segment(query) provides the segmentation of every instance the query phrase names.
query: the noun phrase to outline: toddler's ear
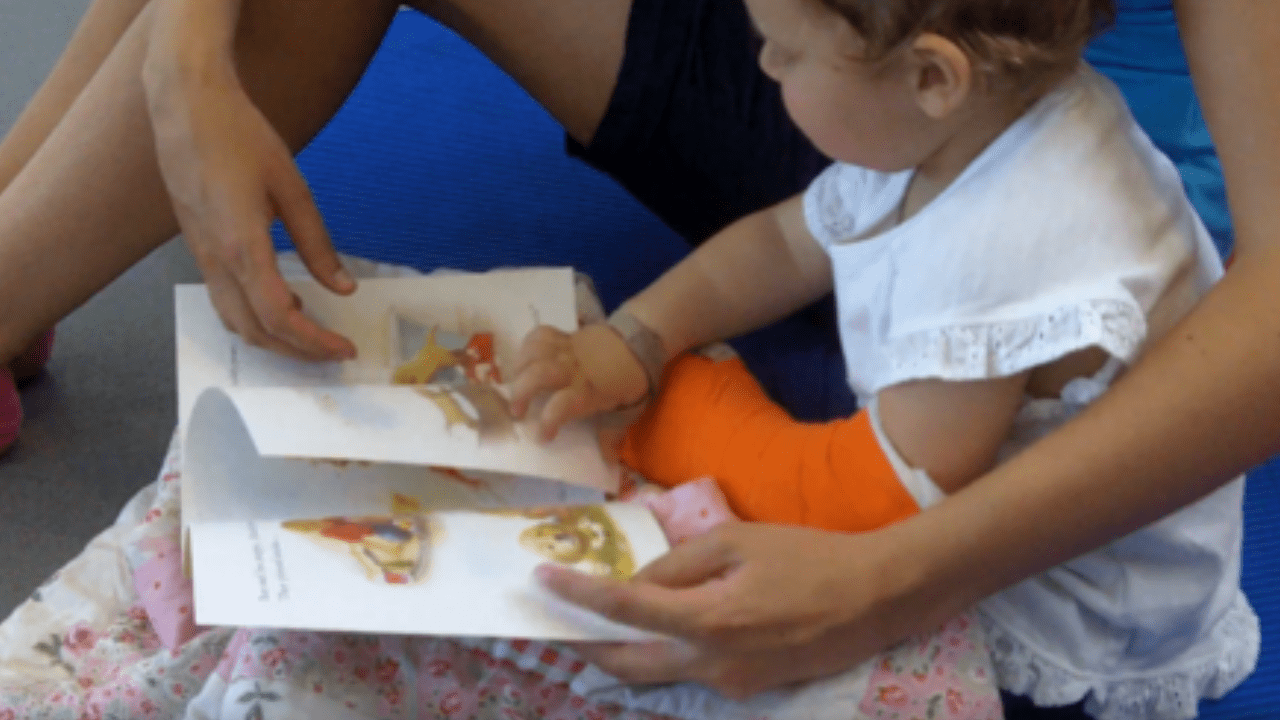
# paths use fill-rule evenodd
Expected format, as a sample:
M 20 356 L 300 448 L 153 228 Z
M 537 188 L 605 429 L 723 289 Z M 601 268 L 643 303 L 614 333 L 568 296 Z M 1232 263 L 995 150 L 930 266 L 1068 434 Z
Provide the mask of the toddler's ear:
M 930 119 L 941 120 L 951 115 L 965 102 L 973 88 L 973 66 L 968 56 L 960 47 L 950 40 L 932 33 L 923 33 L 913 41 L 909 52 L 910 72 L 909 76 L 918 106 Z

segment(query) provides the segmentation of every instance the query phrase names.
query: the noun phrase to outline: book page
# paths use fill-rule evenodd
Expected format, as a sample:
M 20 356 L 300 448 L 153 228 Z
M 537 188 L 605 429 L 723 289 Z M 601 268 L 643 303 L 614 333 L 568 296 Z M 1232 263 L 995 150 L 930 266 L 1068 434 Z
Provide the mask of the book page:
M 613 491 L 618 480 L 601 459 L 593 425 L 583 422 L 567 425 L 552 444 L 538 442 L 531 423 L 511 417 L 507 385 L 515 355 L 526 334 L 540 322 L 571 331 L 577 325 L 572 273 L 566 268 L 365 280 L 355 295 L 343 299 L 308 281 L 292 285 L 311 315 L 357 344 L 358 358 L 350 362 L 304 363 L 251 347 L 222 327 L 202 286 L 180 286 L 177 296 L 180 430 L 189 436 L 197 402 L 203 392 L 216 387 L 227 393 L 261 456 L 345 459 L 387 463 L 428 464 L 532 475 Z M 207 421 L 199 433 L 222 432 L 226 423 Z M 201 468 L 187 466 L 184 471 L 199 478 Z
M 385 512 L 388 497 L 397 493 L 418 498 L 423 505 L 434 509 L 487 508 L 602 502 L 605 491 L 533 476 L 453 468 L 446 465 L 391 463 L 307 457 L 265 457 L 260 454 L 230 396 L 220 389 L 210 389 L 200 398 L 183 453 L 182 517 L 185 524 L 247 521 L 268 518 L 291 518 L 337 514 L 364 514 Z
M 567 426 L 554 442 L 542 444 L 509 411 L 506 381 L 520 341 L 539 322 L 572 331 L 577 318 L 572 273 L 563 269 L 366 280 L 352 298 L 334 296 L 310 281 L 292 284 L 309 314 L 353 340 L 359 359 L 338 363 L 302 363 L 250 347 L 222 327 L 202 286 L 179 288 L 176 299 L 183 473 L 182 506 L 186 558 L 195 584 L 197 622 L 376 632 L 513 635 L 529 637 L 621 639 L 638 635 L 546 595 L 531 579 L 532 568 L 547 559 L 622 578 L 668 549 L 661 530 L 647 508 L 602 505 L 606 491 L 616 491 L 619 474 L 605 465 L 590 423 Z M 572 507 L 583 516 L 531 516 L 527 507 Z
M 219 570 L 194 577 L 196 622 L 207 625 L 263 626 L 384 633 L 497 636 L 571 640 L 636 640 L 654 637 L 571 606 L 543 590 L 531 576 L 536 566 L 547 561 L 596 575 L 625 579 L 668 548 L 653 515 L 641 505 L 611 504 L 488 512 L 422 510 L 413 498 L 395 494 L 380 513 L 200 524 L 191 528 L 195 566 Z
M 572 270 L 565 268 L 536 268 L 475 273 L 442 274 L 419 277 L 363 280 L 353 296 L 338 296 L 311 280 L 289 282 L 307 314 L 325 326 L 351 339 L 359 355 L 353 361 L 320 363 L 298 361 L 249 345 L 223 327 L 203 285 L 179 285 L 175 293 L 180 428 L 185 428 L 199 396 L 207 387 L 317 387 L 347 385 L 389 385 L 405 353 L 398 341 L 423 343 L 431 330 L 457 337 L 470 337 L 480 331 L 491 335 L 495 367 L 508 371 L 526 334 L 540 323 L 568 331 L 578 328 Z M 415 328 L 423 337 L 397 337 L 413 335 Z

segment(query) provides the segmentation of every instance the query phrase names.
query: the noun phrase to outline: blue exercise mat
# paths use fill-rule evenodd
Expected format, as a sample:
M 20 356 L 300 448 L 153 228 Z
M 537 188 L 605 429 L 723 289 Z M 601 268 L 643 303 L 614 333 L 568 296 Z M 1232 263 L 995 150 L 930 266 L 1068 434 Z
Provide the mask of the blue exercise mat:
M 401 11 L 361 83 L 332 122 L 298 158 L 339 250 L 378 260 L 411 265 L 425 270 L 440 267 L 474 270 L 538 264 L 571 264 L 592 275 L 606 304 L 613 305 L 641 289 L 688 250 L 686 244 L 609 179 L 583 163 L 565 156 L 563 131 L 524 91 L 458 37 L 417 12 Z M 288 241 L 277 227 L 277 244 L 287 248 Z
M 340 251 L 427 270 L 439 267 L 480 270 L 503 266 L 570 265 L 591 274 L 608 308 L 637 292 L 686 252 L 685 243 L 603 175 L 564 154 L 562 130 L 524 92 L 470 46 L 425 17 L 409 11 L 401 12 L 364 78 L 343 109 L 298 159 Z M 1267 632 L 1280 618 L 1280 462 L 1274 462 L 1253 473 L 1248 492 L 1244 585 L 1264 624 L 1263 655 L 1255 675 L 1227 699 L 1205 705 L 1202 717 L 1220 720 L 1271 717 L 1280 678 L 1280 658 L 1274 637 Z M 797 416 L 816 420 L 852 410 L 839 354 L 815 322 L 802 315 L 740 341 L 737 346 L 766 387 Z M 276 228 L 277 246 L 291 247 L 286 236 Z
M 1245 502 L 1245 526 L 1242 586 L 1260 618 L 1262 629 L 1262 650 L 1255 674 L 1223 700 L 1202 704 L 1201 718 L 1208 720 L 1231 720 L 1280 717 L 1280 701 L 1276 698 L 1280 690 L 1280 644 L 1275 631 L 1280 621 L 1280 458 L 1276 458 L 1248 474 Z

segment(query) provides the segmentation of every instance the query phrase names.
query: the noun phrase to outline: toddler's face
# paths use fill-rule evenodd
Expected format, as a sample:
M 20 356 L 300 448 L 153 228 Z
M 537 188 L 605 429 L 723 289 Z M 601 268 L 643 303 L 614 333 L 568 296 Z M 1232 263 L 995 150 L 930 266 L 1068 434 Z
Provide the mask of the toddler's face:
M 917 166 L 929 155 L 927 119 L 917 104 L 907 71 L 892 59 L 874 67 L 858 59 L 862 42 L 844 19 L 813 0 L 746 0 L 747 9 L 763 42 L 758 60 L 764 73 L 780 84 L 783 100 L 790 117 L 820 151 L 832 158 L 882 171 L 897 171 Z

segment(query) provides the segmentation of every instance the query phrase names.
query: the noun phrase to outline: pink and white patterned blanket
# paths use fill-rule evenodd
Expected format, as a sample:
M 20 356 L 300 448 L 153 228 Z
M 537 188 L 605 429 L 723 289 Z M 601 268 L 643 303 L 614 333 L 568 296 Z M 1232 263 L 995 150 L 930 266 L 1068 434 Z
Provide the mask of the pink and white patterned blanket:
M 265 629 L 198 627 L 193 619 L 190 581 L 181 573 L 179 499 L 181 451 L 175 438 L 157 480 L 140 491 L 107 529 L 39 588 L 0 625 L 0 719 L 91 720 L 149 718 L 197 720 L 356 720 L 390 719 L 569 720 L 765 720 L 996 720 L 1003 715 L 985 640 L 972 615 L 958 617 L 932 635 L 909 641 L 846 673 L 794 689 L 764 694 L 746 702 L 733 702 L 692 683 L 655 687 L 628 687 L 586 663 L 565 646 L 526 640 L 363 635 Z M 694 484 L 672 493 L 638 492 L 658 514 L 673 542 L 706 529 L 725 515 L 714 486 Z M 415 271 L 347 257 L 343 263 L 360 277 L 414 275 Z M 579 305 L 585 320 L 603 315 L 588 282 L 579 280 Z M 296 257 L 284 255 L 280 266 L 287 275 L 306 276 Z
M 934 635 L 904 643 L 858 671 L 785 693 L 770 693 L 746 703 L 733 703 L 691 683 L 660 688 L 627 688 L 557 644 L 519 640 L 360 635 L 264 629 L 200 628 L 192 621 L 190 584 L 180 571 L 178 500 L 180 453 L 175 440 L 158 481 L 141 491 L 124 509 L 117 520 L 0 625 L 0 720 L 41 717 L 53 720 L 97 718 L 169 718 L 245 720 L 292 720 L 296 718 L 471 718 L 567 720 L 697 718 L 823 718 L 987 720 L 1002 716 L 982 633 L 970 617 L 956 618 Z M 693 507 L 686 496 L 679 507 Z

